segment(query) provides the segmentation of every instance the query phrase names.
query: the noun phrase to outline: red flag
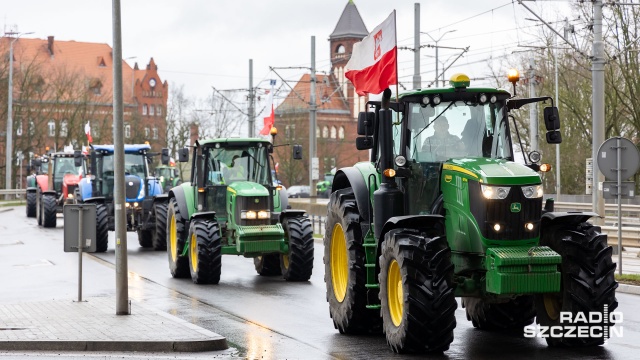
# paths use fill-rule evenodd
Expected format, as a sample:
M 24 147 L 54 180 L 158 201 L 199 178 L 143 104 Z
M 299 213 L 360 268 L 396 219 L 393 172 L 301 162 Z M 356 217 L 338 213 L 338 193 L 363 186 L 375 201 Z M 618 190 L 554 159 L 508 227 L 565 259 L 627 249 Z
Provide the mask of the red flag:
M 361 41 L 354 45 L 351 57 L 345 67 L 345 75 L 353 84 L 358 95 L 363 96 L 367 94 L 378 94 L 391 85 L 397 84 L 397 51 L 396 36 L 395 9 L 388 18 L 374 29 L 370 34 Z
M 269 135 L 271 129 L 274 124 L 275 118 L 274 108 L 272 103 L 271 107 L 271 111 L 270 116 L 266 117 L 263 118 L 264 123 L 264 127 L 263 128 L 260 132 L 261 135 Z
M 90 124 L 88 121 L 85 125 L 84 130 L 87 137 L 89 143 L 91 143 L 93 142 L 91 134 Z

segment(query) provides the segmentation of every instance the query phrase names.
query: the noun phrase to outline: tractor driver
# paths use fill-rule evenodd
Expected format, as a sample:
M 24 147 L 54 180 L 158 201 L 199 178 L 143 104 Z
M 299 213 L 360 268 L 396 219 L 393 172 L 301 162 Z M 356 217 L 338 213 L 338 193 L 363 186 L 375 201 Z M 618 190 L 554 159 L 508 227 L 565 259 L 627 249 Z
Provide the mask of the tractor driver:
M 464 151 L 464 146 L 461 140 L 458 136 L 449 133 L 449 122 L 445 116 L 441 115 L 433 122 L 434 130 L 434 134 L 426 138 L 422 146 L 422 151 L 431 153 L 438 157 L 453 156 Z
M 223 168 L 223 175 L 226 181 L 233 179 L 244 179 L 244 167 L 240 164 L 239 155 L 234 155 L 231 162 L 229 166 Z

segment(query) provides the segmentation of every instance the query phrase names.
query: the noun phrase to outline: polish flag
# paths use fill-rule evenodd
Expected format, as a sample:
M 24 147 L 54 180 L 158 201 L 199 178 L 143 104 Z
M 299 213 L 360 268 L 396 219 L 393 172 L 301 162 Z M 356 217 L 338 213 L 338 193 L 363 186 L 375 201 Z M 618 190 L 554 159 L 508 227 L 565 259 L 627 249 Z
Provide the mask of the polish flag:
M 273 103 L 273 88 L 275 85 L 275 80 L 270 80 L 271 86 L 271 91 L 268 91 L 269 97 L 268 101 L 271 105 L 271 111 L 269 116 L 263 118 L 263 124 L 264 124 L 263 128 L 260 132 L 260 135 L 269 135 L 270 131 L 274 124 L 275 120 L 275 115 Z
M 84 130 L 87 137 L 89 143 L 92 143 L 93 141 L 91 134 L 91 131 L 90 124 L 88 121 L 85 125 Z
M 375 28 L 370 34 L 361 41 L 354 44 L 351 57 L 345 67 L 345 75 L 353 84 L 358 95 L 363 96 L 367 94 L 379 94 L 391 85 L 397 84 L 397 49 L 395 15 L 395 9 L 386 20 Z

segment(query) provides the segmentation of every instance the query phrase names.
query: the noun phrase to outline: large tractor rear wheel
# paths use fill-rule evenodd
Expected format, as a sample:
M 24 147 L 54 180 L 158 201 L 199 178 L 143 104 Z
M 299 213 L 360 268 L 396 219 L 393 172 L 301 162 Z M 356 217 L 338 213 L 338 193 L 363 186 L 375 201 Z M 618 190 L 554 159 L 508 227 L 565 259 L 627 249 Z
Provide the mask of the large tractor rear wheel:
M 37 202 L 36 197 L 37 195 L 35 191 L 28 191 L 26 194 L 26 215 L 29 219 L 30 218 L 36 217 L 36 204 Z
M 447 350 L 453 340 L 453 332 L 456 325 L 455 312 L 457 307 L 453 287 L 453 265 L 451 261 L 451 251 L 444 236 L 431 238 L 426 237 L 415 230 L 398 229 L 387 233 L 381 249 L 379 278 L 381 310 L 384 330 L 388 345 L 397 353 L 412 353 L 441 352 Z
M 381 323 L 379 311 L 366 308 L 367 302 L 365 255 L 363 244 L 363 237 L 360 225 L 361 219 L 357 206 L 352 188 L 347 188 L 333 192 L 328 204 L 328 213 L 324 241 L 324 259 L 326 291 L 326 297 L 329 304 L 330 315 L 333 320 L 335 328 L 341 333 L 351 334 L 356 333 L 379 332 Z
M 194 283 L 199 284 L 218 284 L 220 280 L 221 270 L 221 252 L 222 246 L 219 226 L 216 220 L 195 219 L 191 222 L 189 233 L 189 266 L 191 277 Z
M 144 230 L 139 229 L 137 232 L 139 243 L 140 246 L 144 248 L 148 248 L 152 247 L 153 243 L 153 234 L 151 230 Z
M 505 330 L 512 329 L 521 331 L 524 327 L 533 323 L 536 314 L 534 304 L 534 298 L 530 295 L 526 295 L 500 303 L 488 303 L 479 298 L 462 298 L 462 306 L 465 307 L 467 319 L 471 321 L 474 327 L 485 330 Z
M 46 228 L 55 228 L 57 224 L 57 203 L 55 195 L 44 194 L 42 197 L 43 208 L 42 221 L 42 226 Z
M 108 248 L 108 212 L 106 204 L 96 204 L 96 252 L 106 252 Z
M 167 224 L 167 217 L 168 207 L 166 203 L 154 203 L 155 225 L 155 231 L 153 235 L 153 246 L 154 250 L 161 251 L 165 251 L 167 248 L 166 234 Z
M 282 274 L 285 280 L 290 281 L 308 281 L 312 274 L 314 257 L 314 244 L 312 227 L 308 217 L 303 216 L 287 217 L 283 222 L 285 237 L 288 241 L 289 247 L 288 253 L 280 255 L 280 265 Z
M 274 276 L 282 274 L 280 262 L 280 254 L 265 254 L 254 258 L 254 265 L 256 270 L 259 275 L 264 276 Z
M 599 226 L 594 226 L 588 223 L 573 224 L 565 222 L 555 222 L 546 228 L 542 228 L 540 245 L 547 245 L 562 256 L 561 271 L 561 293 L 542 294 L 535 297 L 535 302 L 537 314 L 537 322 L 541 325 L 566 328 L 577 326 L 587 326 L 591 324 L 560 322 L 560 312 L 570 312 L 574 320 L 579 313 L 587 319 L 594 313 L 600 313 L 605 322 L 591 325 L 608 328 L 613 325 L 605 314 L 609 314 L 615 310 L 618 305 L 615 295 L 615 290 L 618 285 L 614 277 L 616 266 L 611 260 L 612 248 L 607 243 L 607 236 L 602 234 Z M 607 337 L 603 332 L 596 329 L 593 337 L 545 337 L 549 346 L 593 346 L 603 344 Z
M 185 227 L 185 221 L 181 214 L 175 198 L 171 198 L 169 204 L 167 214 L 167 226 L 166 233 L 167 249 L 170 271 L 171 275 L 175 278 L 185 278 L 189 277 L 189 271 L 188 256 L 181 256 L 186 243 L 187 233 Z

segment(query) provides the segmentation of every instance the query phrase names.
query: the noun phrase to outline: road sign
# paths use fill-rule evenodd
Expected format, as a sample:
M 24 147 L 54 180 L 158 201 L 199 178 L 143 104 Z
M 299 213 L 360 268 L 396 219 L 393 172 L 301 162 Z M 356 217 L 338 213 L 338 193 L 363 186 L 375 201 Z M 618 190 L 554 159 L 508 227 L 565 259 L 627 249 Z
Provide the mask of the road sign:
M 79 244 L 82 243 L 82 251 L 87 252 L 96 252 L 96 204 L 78 204 L 76 205 L 68 204 L 63 207 L 64 219 L 64 252 L 78 252 Z M 79 228 L 82 225 L 82 235 Z
M 603 197 L 606 199 L 613 199 L 618 197 L 619 194 L 621 198 L 634 198 L 635 182 L 631 181 L 627 181 L 621 182 L 619 191 L 617 181 L 605 181 L 603 184 Z
M 619 137 L 614 137 L 605 141 L 600 147 L 598 151 L 597 161 L 598 167 L 607 180 L 613 181 L 617 181 L 619 175 L 622 181 L 628 179 L 636 173 L 640 167 L 640 153 L 634 143 L 625 138 Z M 617 153 L 620 149 L 620 175 L 618 172 Z

